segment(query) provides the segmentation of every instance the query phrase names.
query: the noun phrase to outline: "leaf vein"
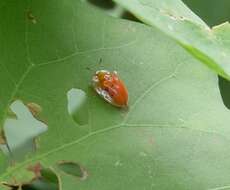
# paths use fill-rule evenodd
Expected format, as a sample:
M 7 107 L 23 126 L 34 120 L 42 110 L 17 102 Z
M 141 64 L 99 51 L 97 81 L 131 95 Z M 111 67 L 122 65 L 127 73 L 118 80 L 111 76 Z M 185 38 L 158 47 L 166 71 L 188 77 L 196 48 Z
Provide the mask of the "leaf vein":
M 137 42 L 137 40 L 133 40 L 133 41 L 123 44 L 119 46 L 108 47 L 104 47 L 90 50 L 82 51 L 75 52 L 62 58 L 56 59 L 46 62 L 40 63 L 36 65 L 37 67 L 50 65 L 51 64 L 56 64 L 67 60 L 76 56 L 81 55 L 92 53 L 94 53 L 107 50 L 114 50 L 119 49 L 133 45 Z
M 19 165 L 18 166 L 13 168 L 1 176 L 0 177 L 1 181 L 2 180 L 8 176 L 9 176 L 16 171 L 22 168 L 28 164 L 34 161 L 38 160 L 42 160 L 43 158 L 48 156 L 54 153 L 64 149 L 65 148 L 70 147 L 79 143 L 93 136 L 94 136 L 111 131 L 112 130 L 120 128 L 122 125 L 123 124 L 118 124 L 107 128 L 95 131 L 95 132 L 88 133 L 88 134 L 76 140 L 58 147 L 48 152 L 42 154 L 38 156 L 36 156 L 23 162 Z
M 176 76 L 176 72 L 177 73 L 179 69 L 184 63 L 179 63 L 181 64 L 178 64 L 174 71 L 168 76 L 164 77 L 161 79 L 155 82 L 149 87 L 147 88 L 145 92 L 143 92 L 143 94 L 138 98 L 137 99 L 133 104 L 132 106 L 131 104 L 131 112 L 130 110 L 129 114 L 127 114 L 124 120 L 125 123 L 128 119 L 133 110 L 136 108 L 137 104 L 143 100 L 145 96 L 149 94 L 152 90 L 161 84 L 167 81 Z

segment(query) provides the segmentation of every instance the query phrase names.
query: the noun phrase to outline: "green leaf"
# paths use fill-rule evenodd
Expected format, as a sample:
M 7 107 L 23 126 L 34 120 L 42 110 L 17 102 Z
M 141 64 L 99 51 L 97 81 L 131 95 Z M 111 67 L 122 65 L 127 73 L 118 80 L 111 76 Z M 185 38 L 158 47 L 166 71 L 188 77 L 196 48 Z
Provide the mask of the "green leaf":
M 59 0 L 41 1 L 20 1 L 12 0 L 5 3 L 0 12 L 1 19 L 0 36 L 1 65 L 0 76 L 1 89 L 0 94 L 0 118 L 3 125 L 8 108 L 13 99 L 19 99 L 26 103 L 32 102 L 42 107 L 41 117 L 48 124 L 48 131 L 41 136 L 36 154 L 29 154 L 23 162 L 19 162 L 4 171 L 6 159 L 2 153 L 0 157 L 1 165 L 1 181 L 10 181 L 14 179 L 25 181 L 32 177 L 26 168 L 39 162 L 46 168 L 53 167 L 62 160 L 77 163 L 84 168 L 88 175 L 87 179 L 81 180 L 58 170 L 54 171 L 60 177 L 62 189 L 98 189 L 102 190 L 129 189 L 135 190 L 146 189 L 210 189 L 229 185 L 230 169 L 229 162 L 230 150 L 229 146 L 230 122 L 229 112 L 222 102 L 219 90 L 217 77 L 173 41 L 157 30 L 137 23 L 111 18 L 89 8 L 79 1 L 63 1 Z M 99 69 L 116 70 L 129 89 L 129 110 L 124 110 L 114 107 L 106 102 L 95 93 L 90 85 L 93 74 Z M 89 103 L 89 116 L 88 125 L 79 126 L 68 113 L 68 106 L 67 93 L 73 88 L 82 89 L 87 95 Z
M 37 176 L 30 181 L 26 183 L 20 184 L 13 184 L 3 183 L 4 186 L 10 188 L 10 190 L 48 190 L 46 189 L 53 190 L 58 190 L 60 189 L 59 184 L 60 186 L 58 177 L 52 169 L 48 168 L 41 168 L 41 170 L 39 172 L 39 176 Z
M 226 21 L 230 19 L 229 9 L 230 5 L 230 1 L 226 0 L 218 1 L 211 1 L 207 4 L 205 1 L 195 0 L 184 0 L 185 4 L 186 2 L 190 8 L 198 14 L 201 18 L 206 20 L 206 21 L 209 25 L 213 25 L 221 23 L 222 21 Z M 219 77 L 219 86 L 223 100 L 225 105 L 230 109 L 230 82 L 225 79 L 221 77 Z M 225 37 L 227 40 L 228 36 L 225 36 L 225 35 L 229 29 L 229 25 L 228 24 L 224 24 L 220 26 L 222 27 L 216 27 L 214 28 L 216 32 L 221 32 L 219 33 L 223 35 L 223 43 L 226 43 Z M 228 44 L 225 45 L 228 47 Z
M 84 2 L 88 4 L 88 5 L 103 11 L 110 15 L 114 17 L 121 17 L 124 11 L 125 11 L 124 8 L 123 8 L 115 3 L 111 0 L 81 0 Z
M 195 57 L 204 63 L 211 68 L 220 75 L 227 79 L 230 79 L 230 68 L 229 63 L 230 57 L 229 55 L 230 49 L 221 43 L 223 43 L 222 37 L 215 33 L 197 16 L 190 10 L 186 6 L 181 0 L 159 0 L 155 1 L 147 0 L 113 0 L 118 3 L 134 14 L 138 18 L 145 23 L 155 27 L 166 33 L 167 35 L 171 37 L 184 48 Z M 225 31 L 225 36 L 229 36 L 230 31 L 229 30 Z
M 114 17 L 126 19 L 135 21 L 139 22 L 140 21 L 129 12 L 124 9 L 124 8 L 113 2 L 113 0 L 82 0 L 83 2 L 88 3 L 88 5 L 92 6 L 97 9 L 102 11 L 109 15 Z

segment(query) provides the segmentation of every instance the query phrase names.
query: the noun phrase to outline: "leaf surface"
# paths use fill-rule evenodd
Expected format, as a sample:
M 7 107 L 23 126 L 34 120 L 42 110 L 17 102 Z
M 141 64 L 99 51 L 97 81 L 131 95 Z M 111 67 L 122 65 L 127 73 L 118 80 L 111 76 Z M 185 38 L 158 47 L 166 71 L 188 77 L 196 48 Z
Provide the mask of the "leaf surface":
M 173 41 L 157 30 L 137 23 L 111 18 L 100 13 L 77 1 L 20 1 L 7 1 L 0 12 L 1 24 L 6 26 L 0 28 L 1 52 L 0 61 L 1 65 L 0 74 L 1 89 L 0 94 L 1 103 L 0 116 L 2 125 L 6 117 L 6 112 L 10 103 L 14 99 L 19 99 L 25 102 L 33 102 L 41 106 L 42 110 L 41 117 L 48 124 L 48 131 L 42 135 L 38 142 L 38 149 L 36 154 L 31 154 L 22 162 L 17 163 L 3 171 L 7 164 L 2 164 L 1 181 L 16 179 L 24 181 L 30 176 L 26 168 L 39 162 L 45 167 L 52 167 L 61 178 L 62 189 L 98 189 L 102 190 L 129 189 L 137 190 L 144 189 L 209 189 L 229 185 L 229 162 L 230 150 L 229 145 L 230 121 L 229 112 L 223 104 L 219 91 L 217 77 Z M 129 89 L 129 110 L 121 110 L 107 103 L 95 93 L 90 85 L 94 72 L 101 69 L 116 70 Z M 67 93 L 72 88 L 81 89 L 86 92 L 89 102 L 89 116 L 88 125 L 79 126 L 68 113 Z M 78 163 L 87 173 L 87 178 L 82 181 L 57 169 L 56 165 L 61 161 Z M 6 162 L 4 155 L 0 155 L 2 163 Z
M 222 42 L 229 39 L 222 39 L 223 35 L 229 36 L 230 31 L 228 26 L 228 30 L 224 30 L 224 34 L 218 35 L 210 28 L 197 16 L 180 0 L 159 0 L 155 1 L 147 0 L 129 0 L 125 1 L 121 0 L 113 0 L 124 7 L 131 12 L 138 18 L 142 21 L 147 24 L 155 27 L 159 29 L 175 40 L 179 44 L 195 57 L 202 62 L 212 69 L 217 73 L 223 77 L 229 80 L 230 78 L 230 65 L 229 61 L 230 59 L 229 55 L 230 51 L 229 45 L 227 48 Z

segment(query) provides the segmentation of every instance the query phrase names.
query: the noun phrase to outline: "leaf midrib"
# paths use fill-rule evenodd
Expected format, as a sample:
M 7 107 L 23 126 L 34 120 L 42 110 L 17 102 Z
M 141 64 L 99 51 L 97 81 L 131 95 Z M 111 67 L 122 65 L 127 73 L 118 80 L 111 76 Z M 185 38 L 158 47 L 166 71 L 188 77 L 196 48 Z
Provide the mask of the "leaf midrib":
M 196 127 L 196 129 L 184 126 L 185 125 L 174 126 L 166 124 L 133 124 L 123 123 L 122 121 L 122 123 L 108 127 L 108 128 L 101 129 L 93 132 L 91 132 L 84 136 L 69 143 L 67 143 L 61 146 L 50 151 L 34 157 L 23 162 L 17 166 L 13 168 L 8 170 L 7 172 L 0 176 L 0 180 L 2 181 L 3 180 L 14 173 L 18 170 L 19 170 L 25 166 L 29 165 L 29 164 L 34 162 L 38 160 L 41 160 L 46 157 L 59 151 L 61 151 L 66 148 L 68 148 L 84 141 L 94 136 L 112 131 L 123 127 L 130 128 L 140 128 L 138 127 L 152 128 L 171 129 L 185 129 L 194 131 L 198 131 L 202 133 L 215 135 L 219 136 L 224 137 L 223 134 L 213 131 L 198 129 Z M 222 138 L 229 143 L 230 143 L 230 140 L 227 138 Z

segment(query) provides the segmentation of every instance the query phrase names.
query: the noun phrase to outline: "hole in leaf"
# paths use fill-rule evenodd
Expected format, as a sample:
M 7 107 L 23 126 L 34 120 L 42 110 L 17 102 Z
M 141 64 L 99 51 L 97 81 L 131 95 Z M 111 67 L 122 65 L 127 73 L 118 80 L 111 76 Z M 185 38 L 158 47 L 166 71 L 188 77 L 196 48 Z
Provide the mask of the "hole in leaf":
M 35 175 L 35 179 L 34 177 L 30 182 L 26 183 L 19 184 L 1 183 L 4 185 L 10 188 L 10 190 L 43 190 L 41 189 L 48 190 L 60 190 L 60 180 L 58 176 L 52 169 L 48 168 L 44 168 L 40 167 L 39 172 L 38 170 L 36 171 L 40 173 L 39 174 L 39 176 Z M 42 166 L 40 164 L 36 164 L 34 167 L 38 169 L 37 167 L 38 165 Z
M 82 90 L 81 89 L 77 89 L 73 88 L 67 92 L 68 108 L 68 112 L 74 120 L 74 121 L 80 125 L 83 125 L 88 123 L 88 108 L 87 97 L 86 93 Z
M 30 111 L 34 117 L 38 116 L 38 114 L 42 112 L 42 110 L 41 106 L 35 103 L 31 102 L 32 103 L 27 103 L 27 106 Z
M 25 154 L 34 150 L 35 150 L 36 146 L 35 142 L 35 138 L 43 133 L 47 130 L 47 125 L 35 118 L 29 108 L 25 105 L 20 100 L 16 100 L 10 105 L 10 109 L 13 114 L 15 115 L 13 118 L 11 113 L 6 119 L 4 123 L 4 135 L 7 143 L 7 147 L 3 145 L 0 146 L 4 153 L 9 154 L 16 160 L 21 159 L 23 158 Z
M 63 172 L 67 174 L 81 179 L 81 180 L 85 180 L 88 176 L 88 174 L 86 170 L 80 165 L 78 163 L 66 161 L 62 161 L 57 164 L 58 168 L 59 169 L 63 171 Z

